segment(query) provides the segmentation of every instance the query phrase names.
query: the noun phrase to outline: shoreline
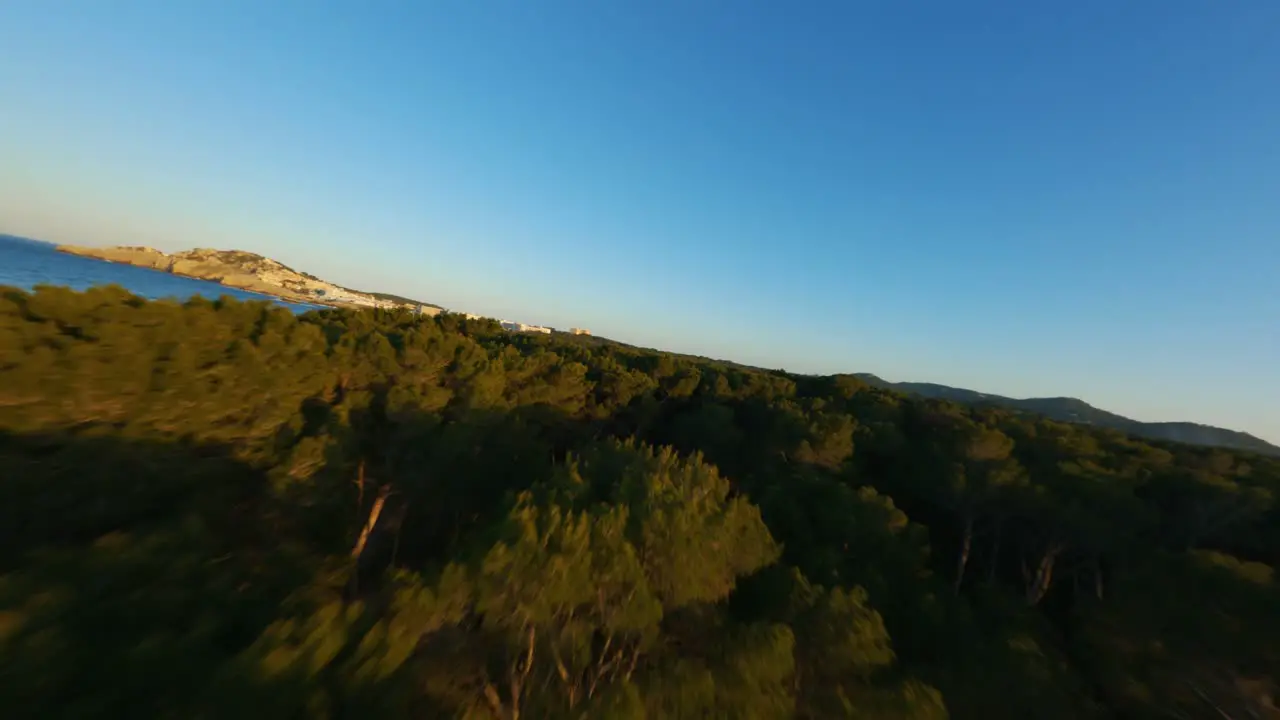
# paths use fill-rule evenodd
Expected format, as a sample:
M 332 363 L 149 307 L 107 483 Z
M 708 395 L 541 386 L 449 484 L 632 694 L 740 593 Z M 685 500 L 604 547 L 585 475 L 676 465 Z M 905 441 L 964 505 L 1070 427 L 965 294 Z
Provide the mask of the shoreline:
M 62 254 L 113 264 L 128 266 L 192 280 L 210 283 L 246 294 L 310 309 L 359 309 L 379 306 L 353 302 L 348 302 L 309 295 L 305 296 L 270 282 L 251 272 L 243 274 L 258 280 L 249 287 L 224 281 L 223 277 L 203 276 L 177 270 L 171 263 L 167 268 L 149 258 L 140 262 L 139 258 L 113 257 L 108 254 L 116 250 L 145 253 L 153 253 L 161 258 L 170 259 L 171 255 L 149 248 L 86 248 L 68 245 L 55 245 L 52 249 Z M 325 285 L 333 284 L 311 278 Z M 275 262 L 266 257 L 267 262 Z M 349 293 L 357 292 L 343 289 Z
M 282 301 L 295 305 L 315 306 L 319 308 L 340 309 L 344 307 L 359 307 L 354 305 L 343 305 L 319 301 L 303 300 L 296 297 L 260 290 L 252 290 L 235 286 L 213 279 L 201 277 L 179 272 L 122 261 L 65 251 L 61 246 L 55 246 L 56 250 L 61 253 L 104 263 L 120 265 L 201 282 L 205 282 L 244 293 Z
M 259 290 L 251 290 L 224 283 L 220 281 L 168 270 L 163 270 L 156 268 L 143 268 L 173 276 L 214 284 L 218 286 L 268 298 L 273 298 L 296 305 L 307 305 L 335 309 L 342 309 L 345 305 L 309 300 L 305 300 L 290 296 Z M 139 267 L 129 263 L 115 263 Z M 107 259 L 106 262 L 116 262 Z M 358 307 L 353 304 L 349 307 Z

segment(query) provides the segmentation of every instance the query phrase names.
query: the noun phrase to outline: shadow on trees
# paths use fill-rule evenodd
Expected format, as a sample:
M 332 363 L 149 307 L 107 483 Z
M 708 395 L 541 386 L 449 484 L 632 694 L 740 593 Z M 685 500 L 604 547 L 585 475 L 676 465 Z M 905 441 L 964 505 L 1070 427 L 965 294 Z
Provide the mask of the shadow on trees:
M 229 687 L 213 680 L 273 622 L 298 589 L 324 575 L 348 601 L 378 601 L 379 578 L 390 567 L 423 571 L 463 554 L 476 531 L 507 510 L 517 493 L 549 478 L 555 464 L 602 433 L 603 422 L 574 419 L 556 408 L 533 406 L 504 411 L 470 410 L 441 414 L 399 412 L 389 417 L 379 399 L 350 417 L 339 433 L 325 416 L 332 408 L 308 403 L 305 431 L 280 444 L 272 461 L 253 463 L 238 459 L 236 447 L 170 438 L 142 439 L 100 428 L 38 433 L 0 433 L 0 694 L 6 717 L 178 717 L 202 707 L 222 707 Z M 329 425 L 317 463 L 297 463 L 297 452 Z M 353 550 L 368 524 L 361 552 Z M 381 498 L 380 518 L 370 515 Z
M 225 447 L 68 432 L 30 435 L 0 434 L 0 568 L 0 648 L 0 692 L 8 717 L 130 717 L 164 715 L 201 695 L 217 665 L 252 642 L 275 614 L 282 599 L 312 572 L 306 551 L 289 543 L 291 516 L 270 493 L 266 473 L 233 459 Z

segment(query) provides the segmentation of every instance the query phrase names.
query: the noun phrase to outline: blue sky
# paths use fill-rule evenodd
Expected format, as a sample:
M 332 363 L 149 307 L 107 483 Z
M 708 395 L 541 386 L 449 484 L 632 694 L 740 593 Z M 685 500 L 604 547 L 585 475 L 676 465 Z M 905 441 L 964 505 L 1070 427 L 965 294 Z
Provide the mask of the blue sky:
M 809 372 L 870 371 L 895 380 L 933 381 L 1015 396 L 1071 395 L 1142 420 L 1196 420 L 1280 438 L 1280 2 L 1193 0 L 802 3 L 745 0 L 337 2 L 16 0 L 0 6 L 0 231 L 83 244 L 146 243 L 170 250 L 202 246 L 250 249 L 347 285 L 415 296 L 457 309 L 558 326 L 582 326 L 627 342 Z

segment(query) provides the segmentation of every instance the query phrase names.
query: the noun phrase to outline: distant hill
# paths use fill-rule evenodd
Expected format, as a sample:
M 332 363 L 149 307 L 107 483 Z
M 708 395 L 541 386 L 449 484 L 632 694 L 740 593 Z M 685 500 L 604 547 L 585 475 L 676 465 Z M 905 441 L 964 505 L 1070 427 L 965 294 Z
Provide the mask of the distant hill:
M 1061 397 L 1018 399 L 930 383 L 890 382 L 869 373 L 858 373 L 853 375 L 871 385 L 927 397 L 969 404 L 990 404 L 1040 414 L 1055 420 L 1107 427 L 1145 438 L 1235 449 L 1280 456 L 1280 448 L 1248 433 L 1188 422 L 1168 422 L 1150 423 L 1133 420 L 1092 406 L 1078 398 Z
M 891 382 L 869 373 L 847 374 L 870 385 L 916 395 L 972 405 L 988 404 L 1042 415 L 1058 421 L 1094 425 L 1113 429 L 1149 439 L 1248 451 L 1266 455 L 1280 456 L 1280 447 L 1247 433 L 1190 422 L 1141 422 L 1094 407 L 1077 398 L 1061 397 L 1018 399 L 932 383 Z M 740 369 L 786 374 L 790 373 L 699 356 L 666 352 L 673 357 L 696 361 L 710 362 Z M 665 352 L 631 345 L 599 336 L 574 336 L 573 341 L 591 345 L 609 344 L 656 352 Z

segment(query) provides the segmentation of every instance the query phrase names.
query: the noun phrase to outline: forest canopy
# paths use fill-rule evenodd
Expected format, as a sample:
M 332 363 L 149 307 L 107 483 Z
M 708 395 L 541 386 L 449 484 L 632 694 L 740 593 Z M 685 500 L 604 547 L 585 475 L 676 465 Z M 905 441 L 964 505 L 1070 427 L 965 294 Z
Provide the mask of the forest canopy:
M 5 717 L 322 718 L 1234 718 L 1279 717 L 1272 699 L 1280 665 L 1280 598 L 1273 570 L 1280 558 L 1280 459 L 1242 452 L 1146 441 L 1116 431 L 902 395 L 846 376 L 797 376 L 564 336 L 506 334 L 494 321 L 389 310 L 321 310 L 298 315 L 269 303 L 222 300 L 147 301 L 117 289 L 0 288 L 0 703 Z

